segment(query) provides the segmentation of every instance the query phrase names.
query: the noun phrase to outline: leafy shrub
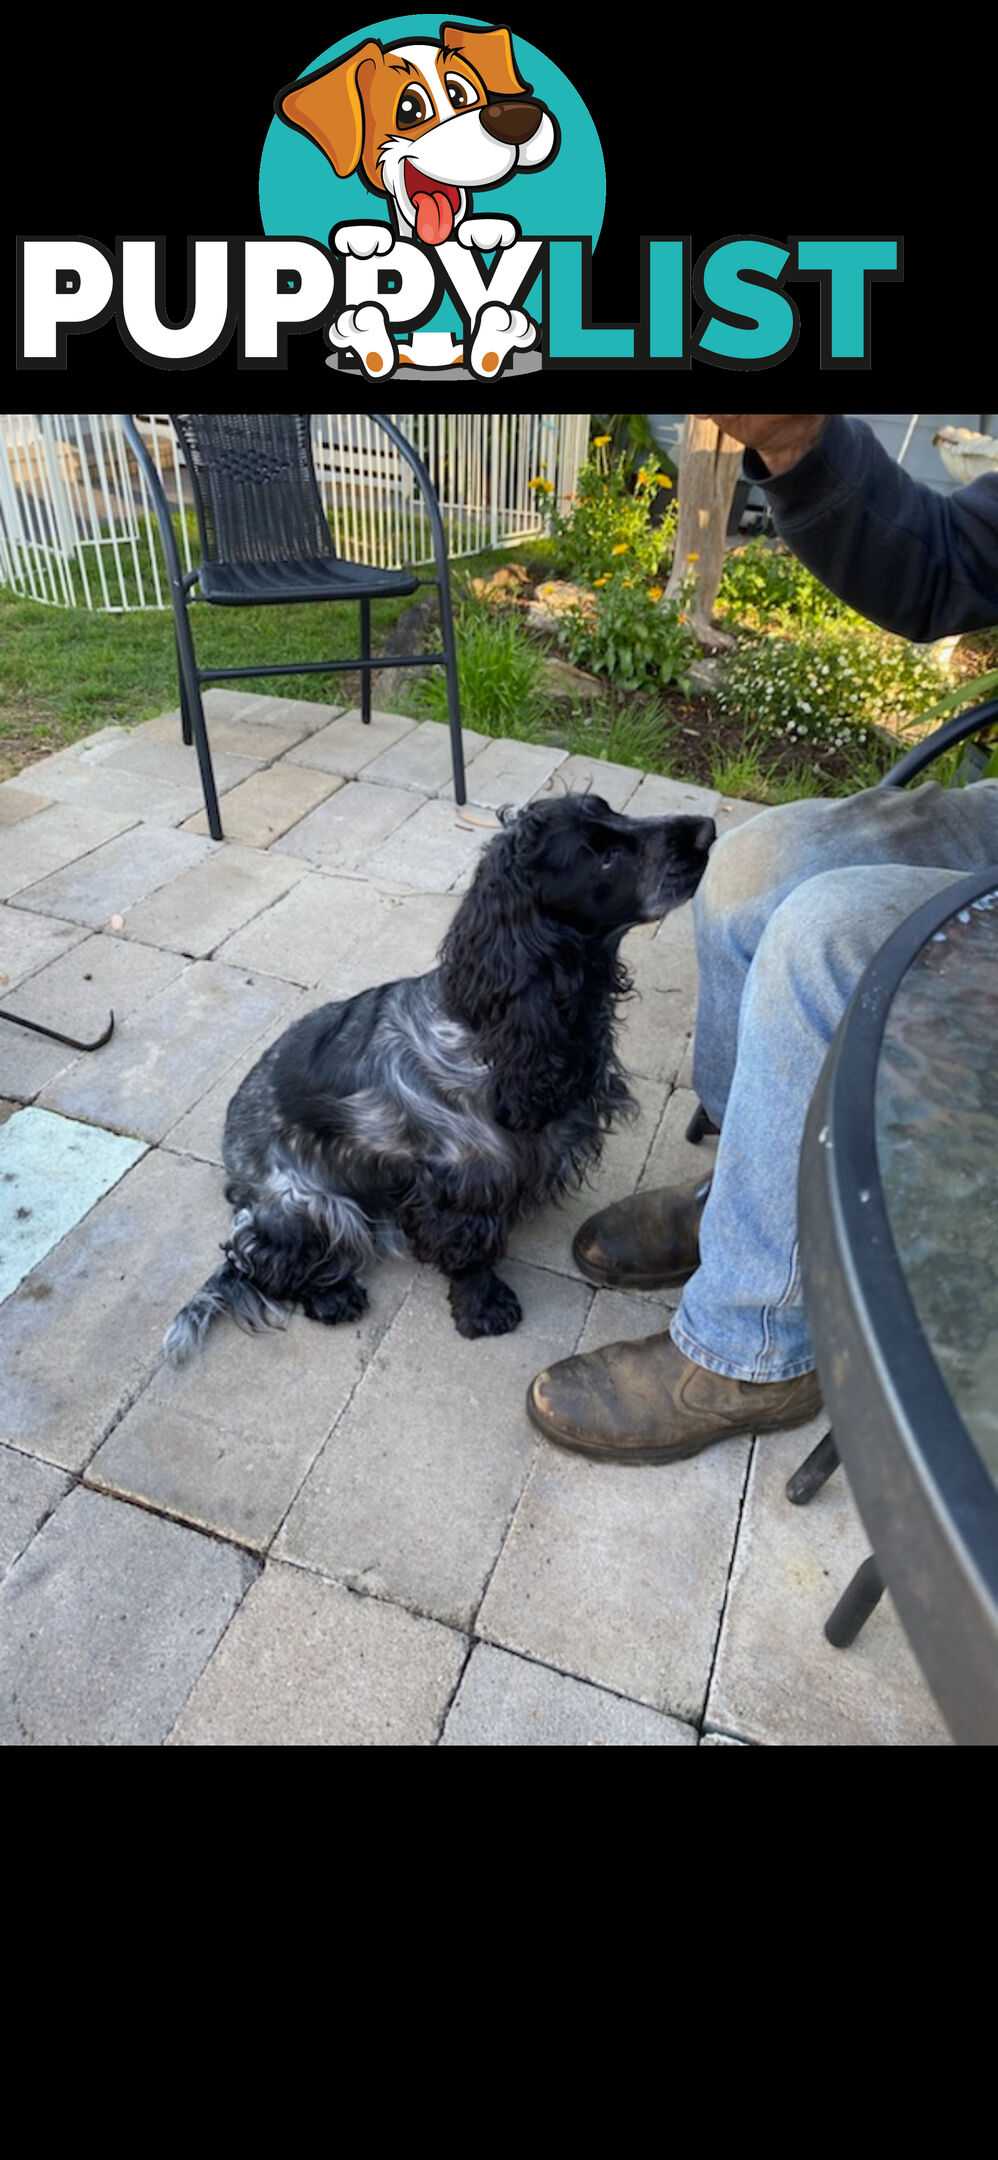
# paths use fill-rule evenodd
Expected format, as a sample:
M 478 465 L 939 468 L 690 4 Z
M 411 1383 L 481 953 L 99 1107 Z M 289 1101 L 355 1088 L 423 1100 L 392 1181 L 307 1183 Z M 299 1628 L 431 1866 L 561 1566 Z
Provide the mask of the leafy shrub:
M 623 561 L 634 575 L 652 579 L 671 552 L 677 512 L 674 503 L 663 516 L 657 516 L 662 492 L 673 487 L 672 481 L 660 472 L 656 458 L 651 453 L 635 474 L 626 455 L 612 461 L 607 455 L 608 437 L 596 438 L 591 459 L 581 468 L 572 515 L 552 513 L 552 528 L 560 571 L 571 580 L 591 581 L 620 567 Z
M 620 689 L 638 689 L 653 680 L 662 688 L 674 686 L 688 693 L 690 667 L 700 649 L 679 604 L 663 605 L 659 588 L 650 588 L 620 574 L 597 580 L 594 608 L 574 608 L 563 616 L 557 634 L 571 664 L 600 675 Z
M 798 559 L 781 546 L 760 538 L 730 551 L 726 558 L 717 600 L 717 613 L 726 613 L 748 627 L 758 627 L 781 620 L 798 629 L 845 618 L 856 624 L 866 621 L 834 596 Z
M 939 668 L 924 652 L 896 637 L 881 633 L 849 616 L 829 619 L 800 636 L 776 631 L 746 637 L 720 667 L 714 694 L 722 710 L 792 745 L 841 747 L 866 743 L 878 725 L 900 732 L 930 706 L 939 689 Z

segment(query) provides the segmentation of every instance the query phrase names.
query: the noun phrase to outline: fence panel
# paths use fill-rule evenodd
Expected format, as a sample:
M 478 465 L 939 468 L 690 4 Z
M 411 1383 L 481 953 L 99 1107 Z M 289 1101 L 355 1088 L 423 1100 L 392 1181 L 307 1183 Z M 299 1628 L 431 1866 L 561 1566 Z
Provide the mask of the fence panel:
M 9 414 L 0 416 L 0 582 L 38 602 L 112 612 L 168 607 L 168 584 L 147 490 L 128 453 L 118 414 Z M 459 557 L 512 543 L 545 530 L 545 502 L 565 506 L 572 498 L 588 445 L 589 414 L 494 414 L 392 415 L 425 465 L 438 494 L 450 556 Z M 432 560 L 431 527 L 413 473 L 367 414 L 318 414 L 312 416 L 316 469 L 335 548 L 344 556 L 390 568 Z M 189 571 L 196 556 L 193 514 L 180 452 L 167 414 L 137 416 L 171 506 L 178 512 L 182 562 Z M 550 483 L 550 495 L 530 486 L 538 478 Z

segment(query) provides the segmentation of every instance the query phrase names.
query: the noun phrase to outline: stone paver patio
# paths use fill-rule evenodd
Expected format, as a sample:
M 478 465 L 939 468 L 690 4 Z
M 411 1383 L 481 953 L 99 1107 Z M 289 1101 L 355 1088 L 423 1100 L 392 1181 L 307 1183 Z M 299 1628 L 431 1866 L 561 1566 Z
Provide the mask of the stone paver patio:
M 380 1268 L 360 1322 L 328 1330 L 295 1316 L 285 1331 L 251 1338 L 219 1326 L 200 1361 L 179 1373 L 162 1364 L 161 1336 L 176 1309 L 211 1269 L 228 1220 L 219 1167 L 224 1106 L 259 1051 L 303 1009 L 429 965 L 501 805 L 586 784 L 635 814 L 703 807 L 724 828 L 753 811 L 702 790 L 533 746 L 467 735 L 468 808 L 454 807 L 446 729 L 385 712 L 372 719 L 325 705 L 215 690 L 206 699 L 227 841 L 208 840 L 194 755 L 181 745 L 177 715 L 96 735 L 0 786 L 0 1005 L 87 1040 L 116 1015 L 111 1042 L 84 1054 L 12 1025 L 0 1025 L 0 1374 L 0 1741 L 8 1745 L 947 1746 L 948 1736 L 886 1597 L 850 1652 L 831 1650 L 822 1623 L 867 1549 L 841 1471 L 806 1510 L 786 1502 L 785 1482 L 824 1428 L 730 1444 L 668 1469 L 596 1465 L 546 1446 L 526 1421 L 523 1394 L 536 1369 L 576 1348 L 666 1324 L 670 1298 L 594 1293 L 572 1271 L 571 1236 L 587 1212 L 635 1187 L 697 1174 L 710 1156 L 685 1142 L 696 971 L 688 912 L 631 934 L 624 949 L 641 994 L 626 1007 L 621 1043 L 641 1100 L 641 1120 L 611 1140 L 593 1187 L 519 1232 L 505 1268 L 525 1316 L 512 1336 L 469 1344 L 454 1332 L 441 1279 L 405 1260 Z

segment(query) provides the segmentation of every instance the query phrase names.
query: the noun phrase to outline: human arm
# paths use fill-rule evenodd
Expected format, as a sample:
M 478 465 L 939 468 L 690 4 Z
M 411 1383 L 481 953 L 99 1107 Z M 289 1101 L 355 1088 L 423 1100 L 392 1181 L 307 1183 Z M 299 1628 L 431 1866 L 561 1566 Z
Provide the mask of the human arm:
M 764 488 L 780 538 L 832 592 L 882 627 L 921 643 L 998 623 L 998 476 L 986 476 L 948 495 L 914 480 L 890 458 L 865 422 L 839 415 L 709 415 L 723 431 L 745 444 L 745 475 Z

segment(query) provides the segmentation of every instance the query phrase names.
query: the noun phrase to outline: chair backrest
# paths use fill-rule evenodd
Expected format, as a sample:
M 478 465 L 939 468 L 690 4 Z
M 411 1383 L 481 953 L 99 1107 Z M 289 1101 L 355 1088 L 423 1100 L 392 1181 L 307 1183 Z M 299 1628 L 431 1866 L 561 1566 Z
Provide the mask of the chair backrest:
M 876 785 L 883 787 L 903 787 L 927 769 L 936 759 L 972 736 L 998 726 L 998 699 L 991 699 L 944 723 L 904 755 Z
M 194 495 L 204 561 L 235 563 L 311 559 L 335 554 L 315 474 L 311 442 L 311 417 L 308 413 L 238 414 L 174 414 L 170 416 L 181 446 Z

